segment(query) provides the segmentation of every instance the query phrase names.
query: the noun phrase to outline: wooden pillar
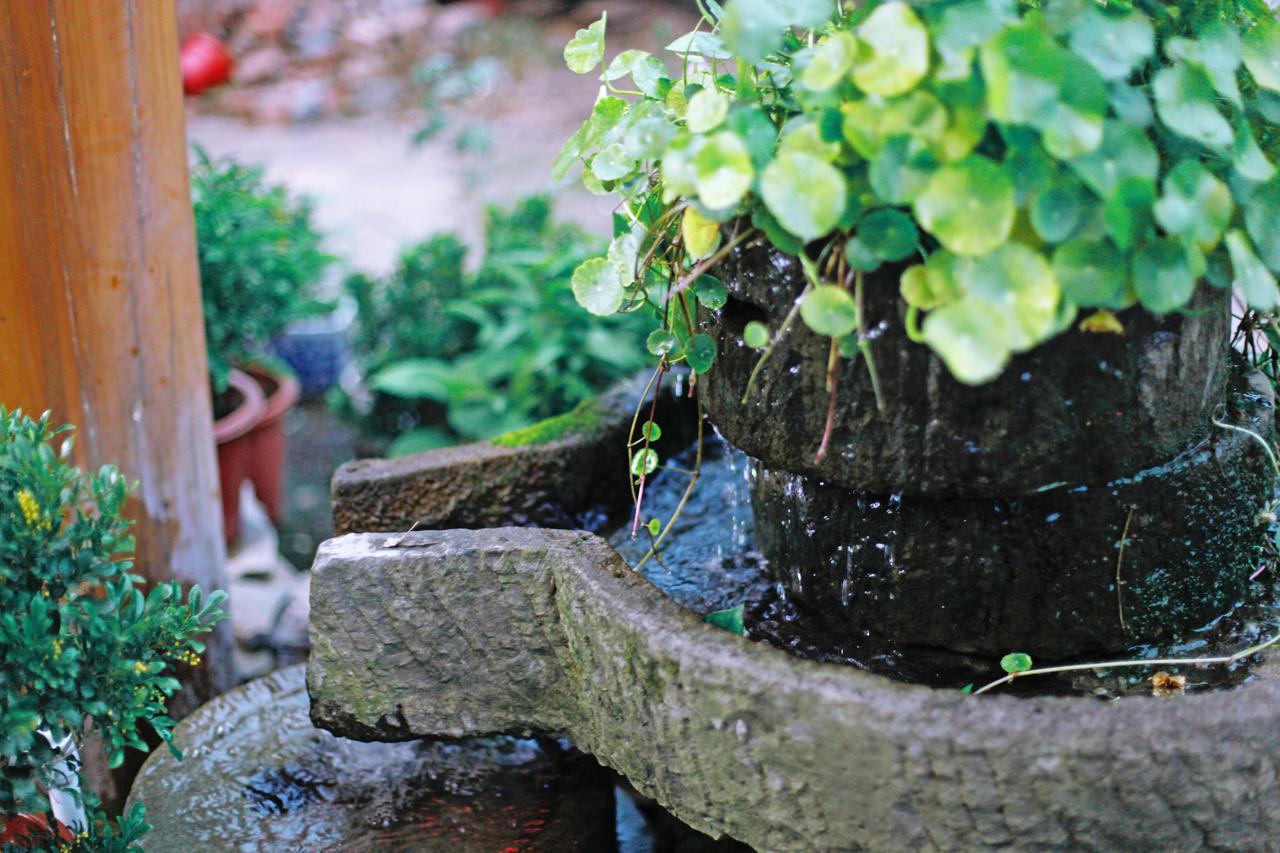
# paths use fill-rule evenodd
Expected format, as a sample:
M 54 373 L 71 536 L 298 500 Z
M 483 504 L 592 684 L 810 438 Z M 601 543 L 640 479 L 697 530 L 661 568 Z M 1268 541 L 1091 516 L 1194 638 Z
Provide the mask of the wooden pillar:
M 137 487 L 129 511 L 136 525 L 138 572 L 152 580 L 177 579 L 209 589 L 227 585 L 191 205 L 174 7 L 170 0 L 23 0 L 0 3 L 0 403 L 36 414 L 48 408 L 56 421 L 77 425 L 77 462 L 90 468 L 114 462 Z M 191 674 L 170 708 L 179 716 L 232 684 L 231 635 L 225 623 L 210 643 L 207 666 Z

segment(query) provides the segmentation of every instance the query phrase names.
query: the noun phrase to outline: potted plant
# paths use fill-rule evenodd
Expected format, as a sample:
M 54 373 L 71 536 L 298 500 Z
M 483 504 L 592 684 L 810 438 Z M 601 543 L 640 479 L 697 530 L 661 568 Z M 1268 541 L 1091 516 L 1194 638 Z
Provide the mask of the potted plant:
M 240 485 L 247 477 L 273 520 L 279 520 L 284 511 L 283 474 L 284 443 L 283 418 L 300 397 L 298 380 L 270 357 L 270 342 L 293 321 L 326 313 L 332 307 L 316 298 L 316 288 L 333 259 L 321 251 L 321 237 L 313 225 L 311 209 L 305 201 L 292 198 L 283 187 L 266 185 L 262 171 L 229 160 L 215 161 L 196 148 L 191 180 L 205 323 L 216 424 L 224 517 L 228 542 L 238 538 Z
M 173 724 L 166 715 L 166 701 L 181 685 L 171 674 L 177 666 L 195 664 L 205 647 L 195 638 L 223 618 L 221 591 L 204 598 L 197 586 L 185 595 L 177 583 L 156 585 L 144 594 L 128 558 L 134 547 L 122 514 L 130 488 L 113 466 L 88 475 L 68 463 L 71 444 L 67 428 L 52 428 L 47 415 L 38 420 L 0 408 L 0 658 L 5 662 L 0 671 L 0 844 L 17 847 L 117 850 L 129 849 L 148 829 L 141 806 L 112 824 L 101 811 L 92 792 L 82 786 L 77 748 L 91 730 L 101 736 L 111 768 L 122 763 L 126 747 L 146 751 L 148 731 L 168 741 Z
M 1247 431 L 1265 445 L 1273 428 L 1233 420 L 1232 395 L 1261 393 L 1228 361 L 1231 292 L 1248 303 L 1251 326 L 1272 328 L 1280 266 L 1280 129 L 1280 27 L 1265 2 L 1014 0 L 735 2 L 705 4 L 707 26 L 674 41 L 675 69 L 641 50 L 605 59 L 605 19 L 579 31 L 564 51 L 572 71 L 600 74 L 604 87 L 589 117 L 556 160 L 557 177 L 581 161 L 586 188 L 622 200 L 609 252 L 578 267 L 572 285 L 580 304 L 599 316 L 635 311 L 657 315 L 647 348 L 666 365 L 685 361 L 695 371 L 701 404 L 727 438 L 759 459 L 754 501 L 760 538 L 776 578 L 824 629 L 989 656 L 1023 646 L 1060 658 L 1169 638 L 1220 615 L 1243 594 L 1262 539 L 1253 519 L 1269 507 L 1272 471 L 1260 450 L 1228 451 L 1230 430 Z M 658 462 L 639 446 L 632 469 L 641 480 Z M 1004 545 L 1039 541 L 1051 533 L 1054 547 L 1031 553 Z M 928 589 L 966 594 L 951 609 Z
M 548 197 L 535 195 L 519 200 L 509 208 L 489 207 L 485 217 L 484 248 L 475 270 L 466 269 L 467 246 L 454 234 L 440 233 L 406 250 L 392 274 L 378 280 L 359 274 L 348 277 L 345 285 L 357 308 L 353 348 L 362 383 L 349 393 L 334 395 L 337 407 L 360 423 L 369 455 L 403 455 L 462 442 L 486 439 L 571 410 L 584 399 L 644 366 L 643 324 L 637 316 L 621 316 L 599 325 L 577 307 L 569 282 L 575 267 L 602 246 L 576 226 L 555 222 Z

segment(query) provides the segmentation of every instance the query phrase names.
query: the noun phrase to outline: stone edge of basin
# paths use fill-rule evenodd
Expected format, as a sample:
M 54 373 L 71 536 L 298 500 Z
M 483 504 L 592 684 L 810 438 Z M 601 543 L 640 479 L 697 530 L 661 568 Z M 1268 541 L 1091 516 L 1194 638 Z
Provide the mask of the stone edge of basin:
M 1257 848 L 1261 839 L 1280 837 L 1280 728 L 1280 681 L 1262 681 L 1230 692 L 1169 698 L 1132 697 L 1105 704 L 1094 698 L 975 697 L 895 682 L 848 667 L 806 661 L 709 627 L 633 572 L 601 538 L 577 531 L 507 528 L 418 532 L 402 537 L 354 533 L 323 544 L 313 572 L 312 653 L 308 682 L 315 724 L 348 737 L 385 740 L 533 731 L 565 735 L 693 826 L 770 850 L 1084 846 L 1104 849 Z
M 641 404 L 647 414 L 656 392 L 646 390 L 650 375 L 646 373 L 622 382 L 558 421 L 567 424 L 562 434 L 539 443 L 510 446 L 481 442 L 397 458 L 355 460 L 339 467 L 331 483 L 334 529 L 338 534 L 360 531 L 403 531 L 415 526 L 426 529 L 498 527 L 502 526 L 577 527 L 577 514 L 591 507 L 616 510 L 618 501 L 629 495 L 626 446 L 633 414 Z M 689 386 L 686 370 L 672 369 L 658 388 L 656 413 L 664 435 L 654 446 L 662 455 L 677 452 L 693 443 L 696 426 L 696 404 L 681 392 Z

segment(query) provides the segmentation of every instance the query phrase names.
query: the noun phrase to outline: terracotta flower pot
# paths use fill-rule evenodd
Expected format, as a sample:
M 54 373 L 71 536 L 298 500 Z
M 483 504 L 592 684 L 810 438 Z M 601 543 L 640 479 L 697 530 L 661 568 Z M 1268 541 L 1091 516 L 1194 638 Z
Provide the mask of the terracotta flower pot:
M 217 450 L 224 522 L 224 531 L 228 544 L 233 544 L 239 536 L 239 499 L 240 485 L 249 475 L 255 442 L 249 435 L 263 418 L 267 408 L 266 396 L 256 380 L 244 372 L 233 370 L 230 379 L 230 386 L 224 397 L 232 408 L 214 422 L 214 434 Z
M 255 366 L 244 368 L 261 389 L 266 401 L 265 409 L 260 419 L 245 438 L 251 445 L 249 469 L 247 475 L 273 523 L 279 523 L 285 515 L 284 467 L 286 444 L 283 422 L 285 416 L 298 402 L 301 391 L 299 381 L 291 374 L 278 374 L 261 367 Z

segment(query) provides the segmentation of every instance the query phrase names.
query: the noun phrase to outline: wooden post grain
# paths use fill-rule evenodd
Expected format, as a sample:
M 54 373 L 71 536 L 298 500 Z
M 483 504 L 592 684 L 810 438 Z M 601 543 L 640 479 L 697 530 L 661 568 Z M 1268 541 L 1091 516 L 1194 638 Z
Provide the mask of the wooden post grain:
M 0 403 L 36 414 L 48 408 L 56 421 L 77 425 L 77 462 L 90 468 L 114 462 L 137 486 L 129 513 L 136 522 L 138 571 L 151 580 L 177 579 L 209 589 L 227 586 L 200 297 L 188 181 L 185 134 L 174 8 L 167 0 L 24 0 L 0 5 Z M 210 643 L 207 665 L 185 676 L 185 689 L 171 707 L 179 715 L 231 685 L 230 632 L 224 624 Z

